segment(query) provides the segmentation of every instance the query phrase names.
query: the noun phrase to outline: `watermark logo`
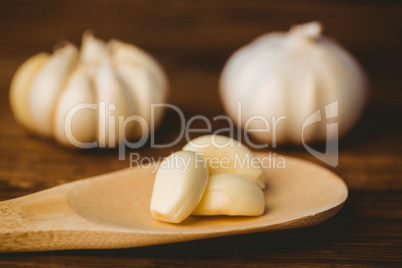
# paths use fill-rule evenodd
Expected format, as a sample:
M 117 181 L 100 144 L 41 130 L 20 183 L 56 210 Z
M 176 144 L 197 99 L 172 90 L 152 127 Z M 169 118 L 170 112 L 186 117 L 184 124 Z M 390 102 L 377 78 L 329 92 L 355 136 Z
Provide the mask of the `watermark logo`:
M 79 148 L 110 147 L 118 147 L 118 154 L 119 160 L 125 160 L 127 148 L 134 149 L 138 149 L 142 147 L 149 141 L 152 149 L 170 148 L 175 146 L 184 139 L 187 143 L 191 142 L 190 135 L 194 133 L 203 135 L 207 134 L 211 135 L 211 142 L 213 145 L 215 135 L 222 135 L 223 133 L 231 138 L 236 138 L 240 142 L 252 149 L 265 149 L 270 147 L 274 148 L 277 146 L 276 141 L 279 122 L 287 120 L 286 115 L 276 116 L 269 118 L 260 115 L 256 115 L 249 118 L 242 118 L 242 112 L 241 101 L 237 106 L 237 122 L 245 122 L 243 129 L 237 128 L 231 118 L 225 115 L 220 115 L 216 116 L 211 119 L 203 115 L 196 115 L 186 120 L 186 117 L 179 107 L 171 104 L 152 104 L 150 107 L 150 118 L 148 121 L 137 115 L 132 115 L 128 117 L 118 116 L 112 114 L 116 109 L 116 105 L 111 103 L 106 106 L 106 102 L 99 102 L 98 104 L 90 103 L 81 103 L 71 108 L 65 118 L 65 134 L 70 143 Z M 300 130 L 301 140 L 304 147 L 308 152 L 318 159 L 334 167 L 338 165 L 338 123 L 326 123 L 326 129 L 327 135 L 324 153 L 317 151 L 307 144 L 304 136 L 306 127 L 316 124 L 323 124 L 323 121 L 338 117 L 338 100 L 325 106 L 325 111 L 318 110 L 306 118 L 302 125 Z M 88 142 L 81 142 L 74 135 L 72 131 L 72 122 L 76 113 L 81 110 L 87 109 L 96 110 L 98 114 L 97 119 L 98 132 L 96 141 Z M 178 133 L 174 140 L 167 143 L 161 144 L 156 142 L 155 135 L 151 130 L 156 128 L 155 117 L 156 109 L 170 109 L 179 119 L 179 126 Z M 127 139 L 126 134 L 126 126 L 131 123 L 141 126 L 142 132 L 139 138 L 134 141 Z M 271 144 L 265 143 L 253 143 L 248 134 L 254 132 L 263 132 L 272 135 Z M 219 121 L 228 126 L 213 131 L 212 124 Z M 264 128 L 252 128 L 250 123 L 255 120 L 263 123 Z M 204 128 L 193 128 L 194 122 L 203 123 Z M 139 155 L 134 154 L 136 161 L 139 161 Z M 130 163 L 133 164 L 133 159 L 130 153 Z M 219 148 L 225 146 L 217 144 L 215 147 Z M 150 159 L 144 159 L 143 164 Z M 322 118 L 321 113 L 326 115 Z
M 326 147 L 326 152 L 322 153 L 314 149 L 305 143 L 304 135 L 304 131 L 307 126 L 317 123 L 322 121 L 321 114 L 321 110 L 317 110 L 306 119 L 303 124 L 302 129 L 302 140 L 304 148 L 311 154 L 318 159 L 334 167 L 338 166 L 338 152 L 339 148 L 338 135 L 338 123 L 326 123 L 326 131 L 327 135 L 325 149 Z M 338 100 L 325 106 L 325 119 L 338 118 Z
M 248 153 L 249 154 L 243 154 L 235 153 L 231 156 L 224 156 L 220 157 L 214 156 L 205 156 L 204 153 L 199 153 L 204 161 L 200 162 L 198 161 L 194 161 L 195 168 L 201 164 L 214 170 L 219 170 L 223 173 L 230 173 L 234 170 L 246 170 L 263 168 L 268 169 L 286 169 L 286 158 L 279 156 L 275 153 L 269 152 L 268 154 L 262 157 L 257 157 Z M 149 169 L 154 173 L 160 168 L 169 169 L 179 169 L 183 174 L 190 166 L 191 159 L 182 157 L 178 155 L 174 155 L 172 161 L 163 162 L 164 157 L 143 157 L 137 152 L 133 153 L 130 153 L 130 168 L 137 166 L 142 168 Z

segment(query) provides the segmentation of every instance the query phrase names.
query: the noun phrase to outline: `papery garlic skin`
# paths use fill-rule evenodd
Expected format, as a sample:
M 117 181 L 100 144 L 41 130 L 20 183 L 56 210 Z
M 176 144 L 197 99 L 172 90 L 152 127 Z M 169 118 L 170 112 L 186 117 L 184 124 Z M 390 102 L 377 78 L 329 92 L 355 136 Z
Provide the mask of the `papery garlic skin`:
M 219 174 L 210 177 L 202 199 L 198 205 L 192 213 L 192 215 L 218 215 L 241 216 L 258 216 L 263 214 L 265 209 L 265 204 L 264 193 L 256 184 L 241 176 L 232 174 Z
M 338 101 L 338 110 L 339 136 L 343 135 L 351 129 L 360 117 L 367 101 L 368 91 L 368 85 L 366 76 L 361 66 L 347 51 L 331 39 L 321 36 L 321 26 L 317 21 L 292 27 L 288 33 L 277 32 L 264 35 L 236 51 L 227 62 L 222 73 L 220 81 L 220 92 L 221 100 L 228 115 L 240 126 L 245 127 L 246 121 L 256 115 L 263 116 L 270 124 L 270 132 L 250 132 L 258 141 L 272 145 L 287 143 L 299 144 L 317 141 L 324 141 L 327 137 L 326 119 L 324 115 L 319 122 L 310 125 L 303 130 L 303 124 L 308 117 L 321 108 L 322 115 L 327 105 Z M 268 127 L 260 120 L 249 121 L 248 129 L 263 129 Z M 273 128 L 274 121 L 282 116 L 287 116 L 277 124 L 276 129 Z M 336 138 L 338 133 L 334 132 L 328 133 L 329 138 Z M 238 121 L 238 110 L 241 104 L 241 119 Z
M 192 140 L 184 146 L 182 150 L 196 152 L 203 156 L 208 165 L 209 172 L 210 176 L 225 173 L 236 174 L 244 177 L 255 183 L 261 188 L 265 188 L 265 172 L 261 164 L 254 160 L 255 156 L 248 148 L 238 141 L 228 137 L 219 135 L 203 135 Z
M 146 137 L 157 127 L 162 118 L 169 91 L 166 75 L 155 59 L 142 50 L 132 45 L 116 40 L 112 40 L 107 43 L 86 32 L 83 37 L 82 47 L 80 51 L 73 45 L 68 43 L 60 47 L 51 55 L 41 53 L 27 60 L 17 71 L 13 78 L 10 90 L 10 103 L 17 120 L 30 130 L 37 134 L 54 138 L 63 145 L 85 148 L 100 147 L 115 147 L 119 144 L 131 140 Z M 154 117 L 151 116 L 152 104 L 162 104 L 162 108 L 155 109 Z
M 150 207 L 151 212 L 153 217 L 158 220 L 171 223 L 180 223 L 190 215 L 201 200 L 208 182 L 208 170 L 202 157 L 194 152 L 180 151 L 167 157 L 161 162 L 156 175 L 154 183 Z

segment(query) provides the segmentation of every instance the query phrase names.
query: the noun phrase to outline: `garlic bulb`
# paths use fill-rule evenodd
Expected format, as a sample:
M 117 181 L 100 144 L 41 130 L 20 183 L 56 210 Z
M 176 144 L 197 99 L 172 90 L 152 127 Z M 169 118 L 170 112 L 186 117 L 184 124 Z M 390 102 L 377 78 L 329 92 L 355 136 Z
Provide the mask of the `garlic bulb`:
M 250 131 L 258 141 L 273 145 L 283 143 L 294 143 L 298 144 L 336 138 L 339 130 L 339 135 L 343 135 L 350 130 L 360 117 L 367 99 L 368 87 L 366 75 L 356 60 L 336 42 L 326 37 L 321 36 L 321 24 L 317 22 L 312 22 L 292 27 L 288 33 L 279 32 L 271 33 L 262 36 L 235 52 L 228 61 L 221 76 L 220 85 L 221 100 L 228 115 L 239 125 Z M 338 128 L 327 128 L 327 119 L 337 117 Z
M 59 48 L 52 54 L 40 53 L 30 58 L 20 66 L 13 78 L 10 89 L 10 104 L 16 119 L 29 130 L 43 136 L 53 137 L 59 142 L 66 145 L 74 145 L 80 147 L 113 147 L 123 141 L 140 138 L 148 135 L 159 123 L 163 114 L 163 108 L 155 109 L 153 118 L 150 104 L 165 103 L 168 95 L 168 82 L 163 70 L 157 62 L 149 54 L 133 45 L 116 40 L 111 40 L 107 43 L 102 40 L 96 38 L 91 34 L 85 32 L 80 52 L 73 44 L 68 43 Z

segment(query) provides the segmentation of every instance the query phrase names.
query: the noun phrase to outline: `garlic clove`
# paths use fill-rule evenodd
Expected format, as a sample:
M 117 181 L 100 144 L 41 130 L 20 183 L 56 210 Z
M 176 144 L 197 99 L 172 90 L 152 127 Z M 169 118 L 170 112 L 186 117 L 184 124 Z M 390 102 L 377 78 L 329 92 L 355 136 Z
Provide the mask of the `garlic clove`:
M 52 119 L 55 103 L 61 91 L 64 87 L 70 75 L 77 64 L 78 56 L 78 52 L 75 46 L 71 44 L 68 44 L 63 47 L 55 51 L 43 65 L 35 77 L 29 92 L 28 106 L 31 116 L 32 123 L 35 127 L 36 132 L 45 136 L 52 136 Z
M 332 101 L 339 100 L 338 107 L 339 112 L 338 116 L 338 120 L 341 124 L 339 130 L 339 136 L 343 136 L 357 122 L 361 115 L 368 100 L 369 93 L 368 90 L 369 89 L 368 78 L 357 60 L 346 50 L 329 39 L 323 39 L 319 41 L 326 48 L 319 59 L 316 60 L 316 71 L 320 70 L 322 75 L 321 83 L 327 87 L 332 87 L 331 94 Z M 322 107 L 328 104 L 324 98 L 320 98 L 320 106 Z M 318 66 L 321 60 L 329 63 L 325 66 Z M 327 132 L 323 132 L 322 135 L 325 136 Z
M 82 68 L 77 67 L 71 76 L 65 88 L 61 94 L 56 104 L 53 127 L 53 132 L 57 141 L 65 145 L 74 145 L 83 148 L 95 140 L 96 126 L 96 111 L 95 107 L 91 108 L 82 105 L 94 104 L 95 101 L 94 90 L 90 80 Z
M 134 102 L 132 106 L 137 108 L 137 115 L 143 118 L 147 123 L 151 122 L 151 109 L 150 104 L 152 104 L 154 99 L 153 94 L 152 88 L 154 86 L 150 80 L 149 74 L 143 68 L 139 68 L 131 64 L 123 63 L 115 66 L 116 73 L 118 74 L 123 84 L 130 95 L 130 99 Z M 132 124 L 132 128 L 127 131 L 128 139 L 135 139 L 139 138 L 143 135 L 147 135 L 150 131 L 150 125 L 143 129 L 140 123 Z
M 258 216 L 264 214 L 265 206 L 264 193 L 256 184 L 241 176 L 232 174 L 219 174 L 210 177 L 202 199 L 198 205 L 192 213 L 192 215 L 219 215 L 242 216 Z
M 90 31 L 86 31 L 83 35 L 82 40 L 82 44 L 80 52 L 80 58 L 81 62 L 86 70 L 92 75 L 94 75 L 98 67 L 105 64 L 109 62 L 109 52 L 105 42 L 102 40 L 94 37 L 93 33 Z
M 199 153 L 204 157 L 208 165 L 209 173 L 211 176 L 224 173 L 228 173 L 240 175 L 252 181 L 262 188 L 265 188 L 265 172 L 261 165 L 250 150 L 241 143 L 229 137 L 218 135 L 205 135 L 192 140 L 183 147 L 183 151 L 191 151 Z
M 99 109 L 97 121 L 98 125 L 97 140 L 100 147 L 113 147 L 118 144 L 121 136 L 126 133 L 125 126 L 121 121 L 132 114 L 133 105 L 130 105 L 130 97 L 124 88 L 119 78 L 116 74 L 112 66 L 108 63 L 99 67 L 94 77 L 94 81 L 98 103 L 99 105 L 98 109 Z
M 157 61 L 149 54 L 143 50 L 133 45 L 125 43 L 115 39 L 111 39 L 108 44 L 108 47 L 110 51 L 110 56 L 114 66 L 121 71 L 122 79 L 125 80 L 131 89 L 132 94 L 141 98 L 145 95 L 150 97 L 149 102 L 143 102 L 143 105 L 139 105 L 139 108 L 147 119 L 151 114 L 151 105 L 165 103 L 169 92 L 168 81 L 164 71 Z M 164 109 L 160 108 L 154 108 L 154 114 L 153 123 L 150 127 L 150 131 L 154 131 L 153 126 L 158 126 L 164 114 Z M 152 94 L 145 92 L 140 86 L 147 80 L 147 85 L 153 89 Z M 135 69 L 137 74 L 131 76 L 126 72 Z
M 30 130 L 32 130 L 36 127 L 31 122 L 31 118 L 30 112 L 28 108 L 28 97 L 30 88 L 35 77 L 43 65 L 49 58 L 49 54 L 45 53 L 40 53 L 33 56 L 24 62 L 18 69 L 13 77 L 10 88 L 10 102 L 11 108 L 17 120 L 24 126 Z
M 155 92 L 154 91 L 152 103 L 164 103 L 166 100 L 168 92 L 168 81 L 166 76 L 162 68 L 156 60 L 149 54 L 145 51 L 131 44 L 125 43 L 118 40 L 113 39 L 108 42 L 108 46 L 110 53 L 111 60 L 115 66 L 126 63 L 131 65 L 136 68 L 140 68 L 149 71 L 150 81 L 152 81 Z M 161 116 L 155 116 L 158 118 Z
M 166 158 L 161 162 L 156 175 L 151 200 L 150 209 L 153 217 L 158 220 L 173 223 L 180 223 L 191 214 L 200 201 L 203 195 L 208 182 L 208 170 L 202 157 L 194 152 L 183 151 L 179 151 Z

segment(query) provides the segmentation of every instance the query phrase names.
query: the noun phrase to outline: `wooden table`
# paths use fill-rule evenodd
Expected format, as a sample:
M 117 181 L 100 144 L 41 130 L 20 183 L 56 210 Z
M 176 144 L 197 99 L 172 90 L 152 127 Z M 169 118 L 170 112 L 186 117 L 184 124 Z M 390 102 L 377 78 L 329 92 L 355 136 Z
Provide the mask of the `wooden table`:
M 8 102 L 8 91 L 11 78 L 17 67 L 28 57 L 40 51 L 51 51 L 53 44 L 63 38 L 79 44 L 82 32 L 91 27 L 99 37 L 107 39 L 114 37 L 139 45 L 157 57 L 165 68 L 171 83 L 170 102 L 180 107 L 188 117 L 195 114 L 212 116 L 224 113 L 217 94 L 219 74 L 228 56 L 236 49 L 264 32 L 276 30 L 285 30 L 293 23 L 319 20 L 324 22 L 326 34 L 335 38 L 351 51 L 364 65 L 373 84 L 370 104 L 358 126 L 340 144 L 340 165 L 332 170 L 345 180 L 350 190 L 350 197 L 341 212 L 326 223 L 306 229 L 253 234 L 168 245 L 118 250 L 82 250 L 35 253 L 0 254 L 0 267 L 68 267 L 81 266 L 85 267 L 168 266 L 228 266 L 313 266 L 330 265 L 339 266 L 402 265 L 402 63 L 402 4 L 395 1 L 340 1 L 335 2 L 307 1 L 193 1 L 89 1 L 14 1 L 1 1 L 0 9 L 0 201 L 24 195 L 64 183 L 128 167 L 129 161 L 118 161 L 117 152 L 96 150 L 84 151 L 64 149 L 52 141 L 36 138 L 29 134 L 14 120 Z M 157 135 L 162 141 L 177 137 L 177 119 L 173 113 L 168 113 Z M 287 146 L 275 149 L 276 152 L 299 157 L 325 165 L 300 147 Z M 138 151 L 143 156 L 165 156 L 183 146 L 184 141 L 174 147 L 155 151 L 147 146 Z

